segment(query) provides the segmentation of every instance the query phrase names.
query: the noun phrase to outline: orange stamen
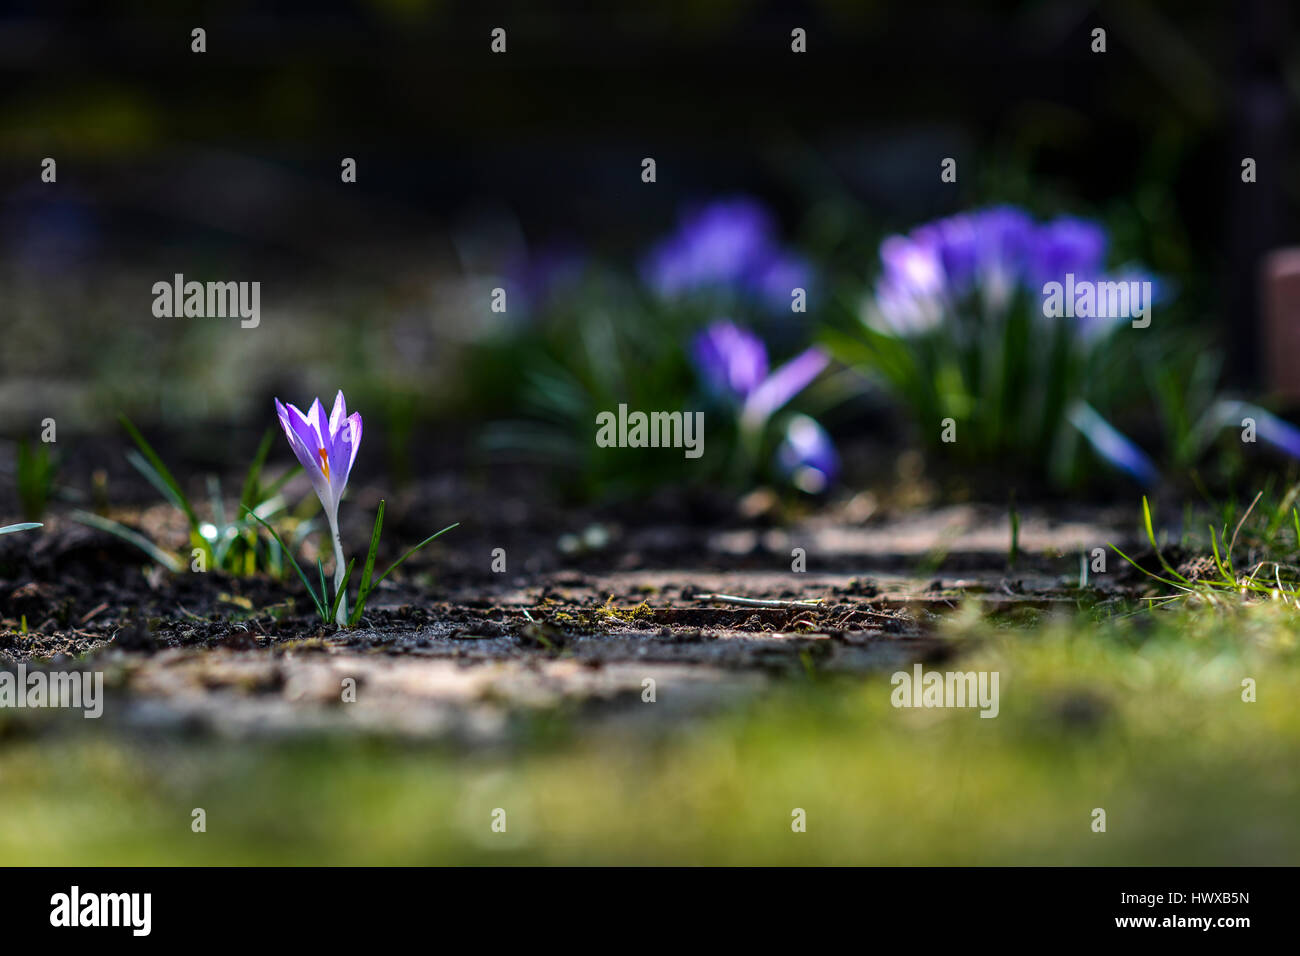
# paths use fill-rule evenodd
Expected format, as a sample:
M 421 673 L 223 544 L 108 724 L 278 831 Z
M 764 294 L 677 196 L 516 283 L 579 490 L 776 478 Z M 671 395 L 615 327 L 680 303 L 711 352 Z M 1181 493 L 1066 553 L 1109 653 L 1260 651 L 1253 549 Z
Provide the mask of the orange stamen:
M 330 477 L 330 471 L 327 453 L 324 448 L 317 450 L 321 460 L 322 468 L 324 475 L 327 479 Z

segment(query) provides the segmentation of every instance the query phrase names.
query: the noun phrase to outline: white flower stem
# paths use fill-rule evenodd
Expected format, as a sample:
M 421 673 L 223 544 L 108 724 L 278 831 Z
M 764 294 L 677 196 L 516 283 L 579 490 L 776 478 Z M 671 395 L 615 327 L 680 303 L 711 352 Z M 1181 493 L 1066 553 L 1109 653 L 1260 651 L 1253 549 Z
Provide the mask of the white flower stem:
M 336 565 L 334 576 L 335 595 L 344 584 L 345 564 L 336 515 L 327 515 L 334 547 L 334 553 Z M 335 619 L 335 623 L 340 627 L 347 627 L 347 598 L 345 593 L 339 601 Z

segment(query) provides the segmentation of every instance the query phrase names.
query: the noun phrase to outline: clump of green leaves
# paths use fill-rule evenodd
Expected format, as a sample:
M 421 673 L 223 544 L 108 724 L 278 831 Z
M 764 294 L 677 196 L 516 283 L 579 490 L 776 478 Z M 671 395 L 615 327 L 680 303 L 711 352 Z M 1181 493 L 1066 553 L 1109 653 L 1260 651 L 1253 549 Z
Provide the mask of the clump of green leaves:
M 324 624 L 333 623 L 355 566 L 355 558 L 349 561 L 340 585 L 336 588 L 331 585 L 325 573 L 322 559 L 318 557 L 317 564 L 319 588 L 314 587 L 294 557 L 291 549 L 284 543 L 275 529 L 253 510 L 246 509 L 247 517 L 263 526 L 289 560 L 300 578 Z M 369 596 L 378 585 L 410 557 L 446 532 L 458 526 L 458 521 L 431 535 L 407 551 L 376 579 L 373 576 L 385 509 L 385 500 L 381 499 L 378 507 L 369 548 L 357 594 L 348 617 L 348 627 L 354 627 L 359 623 Z
M 261 440 L 243 482 L 236 514 L 228 516 L 220 480 L 211 475 L 207 483 L 211 520 L 204 520 L 177 480 L 136 426 L 124 415 L 118 418 L 137 448 L 127 451 L 126 460 L 174 507 L 184 515 L 189 526 L 191 551 L 205 568 L 222 570 L 242 577 L 265 571 L 279 578 L 283 573 L 286 547 L 279 538 L 267 542 L 260 537 L 254 518 L 262 522 L 284 512 L 286 503 L 280 492 L 301 468 L 292 469 L 269 484 L 262 484 L 262 471 L 274 434 L 269 428 Z M 79 510 L 71 515 L 76 520 L 114 535 L 141 549 L 159 564 L 176 573 L 184 569 L 186 563 L 139 532 L 107 517 Z M 313 528 L 311 522 L 303 522 L 295 529 L 295 545 Z
M 1300 567 L 1295 563 L 1300 551 L 1300 512 L 1294 503 L 1300 492 L 1300 486 L 1294 486 L 1281 500 L 1263 508 L 1258 507 L 1266 492 L 1259 492 L 1238 519 L 1229 538 L 1227 520 L 1218 528 L 1207 522 L 1210 553 L 1176 567 L 1166 558 L 1158 543 L 1149 503 L 1143 496 L 1143 528 L 1162 572 L 1158 573 L 1143 566 L 1112 543 L 1112 548 L 1126 561 L 1154 580 L 1174 589 L 1174 593 L 1149 600 L 1153 606 L 1194 598 L 1213 605 L 1229 599 L 1269 599 L 1300 607 Z M 1234 555 L 1252 514 L 1259 516 L 1246 535 L 1258 544 L 1246 548 L 1246 563 L 1240 568 L 1234 565 Z M 1290 548 L 1283 539 L 1294 533 Z M 1289 518 L 1284 526 L 1283 513 Z

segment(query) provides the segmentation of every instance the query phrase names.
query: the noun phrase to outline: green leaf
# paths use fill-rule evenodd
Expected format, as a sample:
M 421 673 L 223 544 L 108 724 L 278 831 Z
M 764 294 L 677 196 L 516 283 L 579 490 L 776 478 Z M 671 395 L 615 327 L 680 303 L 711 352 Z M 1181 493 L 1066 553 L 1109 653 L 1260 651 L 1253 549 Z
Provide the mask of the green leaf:
M 343 579 L 335 593 L 330 611 L 330 621 L 336 620 L 337 613 L 342 599 L 346 592 L 348 583 L 355 565 L 355 559 L 350 559 L 347 566 Z
M 359 623 L 366 599 L 370 593 L 372 576 L 379 543 L 386 503 L 382 498 L 378 506 L 375 520 L 372 531 L 372 536 L 359 588 L 357 601 L 349 617 L 349 626 L 354 627 Z
M 113 535 L 137 547 L 157 563 L 174 573 L 178 573 L 185 569 L 183 564 L 172 554 L 161 548 L 141 533 L 120 523 L 96 514 L 82 510 L 75 510 L 68 516 L 73 520 Z
M 1162 567 L 1169 573 L 1184 583 L 1191 585 L 1191 581 L 1182 575 L 1169 564 L 1161 552 L 1156 539 L 1149 504 L 1147 497 L 1143 494 L 1143 510 L 1146 533 L 1154 551 Z
M 263 503 L 273 497 L 291 480 L 304 470 L 301 465 L 295 465 L 265 488 L 261 489 L 261 496 Z
M 322 604 L 329 602 L 329 598 L 330 592 L 327 585 L 326 577 L 323 568 L 323 562 L 322 558 L 318 556 L 317 564 L 322 598 Z M 334 619 L 331 617 L 326 617 L 326 623 L 329 623 Z
M 405 553 L 386 570 L 376 582 L 376 586 L 405 561 L 415 553 L 446 532 L 460 526 L 458 521 L 431 535 L 410 549 Z
M 7 534 L 42 527 L 43 523 L 31 522 L 25 522 L 6 526 L 0 527 L 0 534 Z
M 303 584 L 307 590 L 323 621 L 328 624 L 331 619 L 327 614 L 323 599 L 318 597 L 292 553 L 275 530 L 265 521 L 252 510 L 245 508 L 245 512 L 266 529 L 273 537 L 283 552 L 289 559 Z
M 1108 545 L 1126 561 L 1144 574 L 1153 579 L 1175 587 L 1184 587 L 1177 582 L 1166 579 L 1144 568 L 1112 543 Z
M 168 490 L 168 498 L 185 513 L 193 531 L 197 534 L 199 522 L 195 512 L 180 486 L 160 458 L 127 416 L 123 414 L 118 416 L 120 422 L 134 441 L 153 472 Z
M 274 428 L 268 428 L 261 439 L 253 460 L 246 475 L 241 493 L 240 502 L 241 508 L 252 508 L 261 502 L 253 499 L 258 498 L 260 475 L 271 446 L 274 435 Z
M 126 460 L 155 488 L 164 499 L 179 511 L 184 511 L 183 505 L 173 490 L 139 452 L 133 449 L 125 453 Z
M 1211 535 L 1213 554 L 1217 569 L 1225 582 L 1230 583 L 1233 581 L 1233 577 L 1225 567 L 1221 557 L 1217 540 L 1217 536 L 1212 525 L 1208 525 Z
M 410 549 L 392 564 L 366 593 L 358 595 L 358 607 L 363 606 L 370 592 L 390 574 L 415 553 L 446 532 L 459 526 L 459 521 L 444 528 L 425 539 Z

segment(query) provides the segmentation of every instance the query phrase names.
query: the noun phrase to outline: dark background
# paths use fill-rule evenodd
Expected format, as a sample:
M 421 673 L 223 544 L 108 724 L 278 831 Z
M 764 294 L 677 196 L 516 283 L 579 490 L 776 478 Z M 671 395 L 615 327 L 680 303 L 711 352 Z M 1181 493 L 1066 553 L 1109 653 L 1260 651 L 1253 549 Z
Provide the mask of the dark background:
M 359 321 L 340 302 L 343 287 L 407 317 L 423 310 L 428 287 L 446 272 L 473 272 L 473 243 L 504 224 L 532 246 L 571 242 L 603 256 L 629 258 L 674 222 L 682 203 L 719 194 L 751 193 L 771 203 L 791 232 L 812 221 L 856 216 L 878 234 L 975 203 L 1014 200 L 1046 216 L 1070 211 L 1106 219 L 1122 252 L 1175 279 L 1190 320 L 1213 329 L 1229 354 L 1231 383 L 1259 388 L 1258 271 L 1261 253 L 1295 239 L 1298 172 L 1290 128 L 1300 77 L 1286 2 L 799 3 L 719 2 L 633 4 L 386 2 L 350 3 L 18 3 L 0 11 L 0 273 L 11 294 L 0 298 L 0 321 L 14 329 L 63 329 L 62 348 L 9 335 L 0 372 L 12 384 L 25 376 L 98 378 L 87 356 L 107 326 L 138 329 L 137 343 L 122 360 L 131 382 L 170 375 L 177 363 L 164 354 L 145 359 L 160 333 L 137 286 L 181 272 L 264 279 L 264 311 L 302 291 L 323 298 L 302 322 Z M 850 247 L 833 267 L 866 278 L 876 264 Z M 960 162 L 957 186 L 939 183 L 937 163 L 947 155 Z M 60 162 L 57 188 L 38 182 L 44 155 Z M 491 54 L 488 35 L 495 25 L 508 30 L 508 54 Z M 358 184 L 338 182 L 344 155 L 358 159 Z M 789 52 L 793 26 L 808 30 L 808 54 Z M 1240 183 L 1241 157 L 1258 160 L 1258 183 Z M 207 53 L 190 53 L 190 29 L 207 29 Z M 658 183 L 639 181 L 643 156 L 657 160 Z M 1107 29 L 1108 53 L 1090 52 L 1090 31 Z M 124 397 L 119 386 L 82 403 L 93 408 Z M 87 316 L 120 301 L 122 317 Z M 287 384 L 274 374 L 255 394 Z M 195 412 L 227 413 L 215 399 Z

